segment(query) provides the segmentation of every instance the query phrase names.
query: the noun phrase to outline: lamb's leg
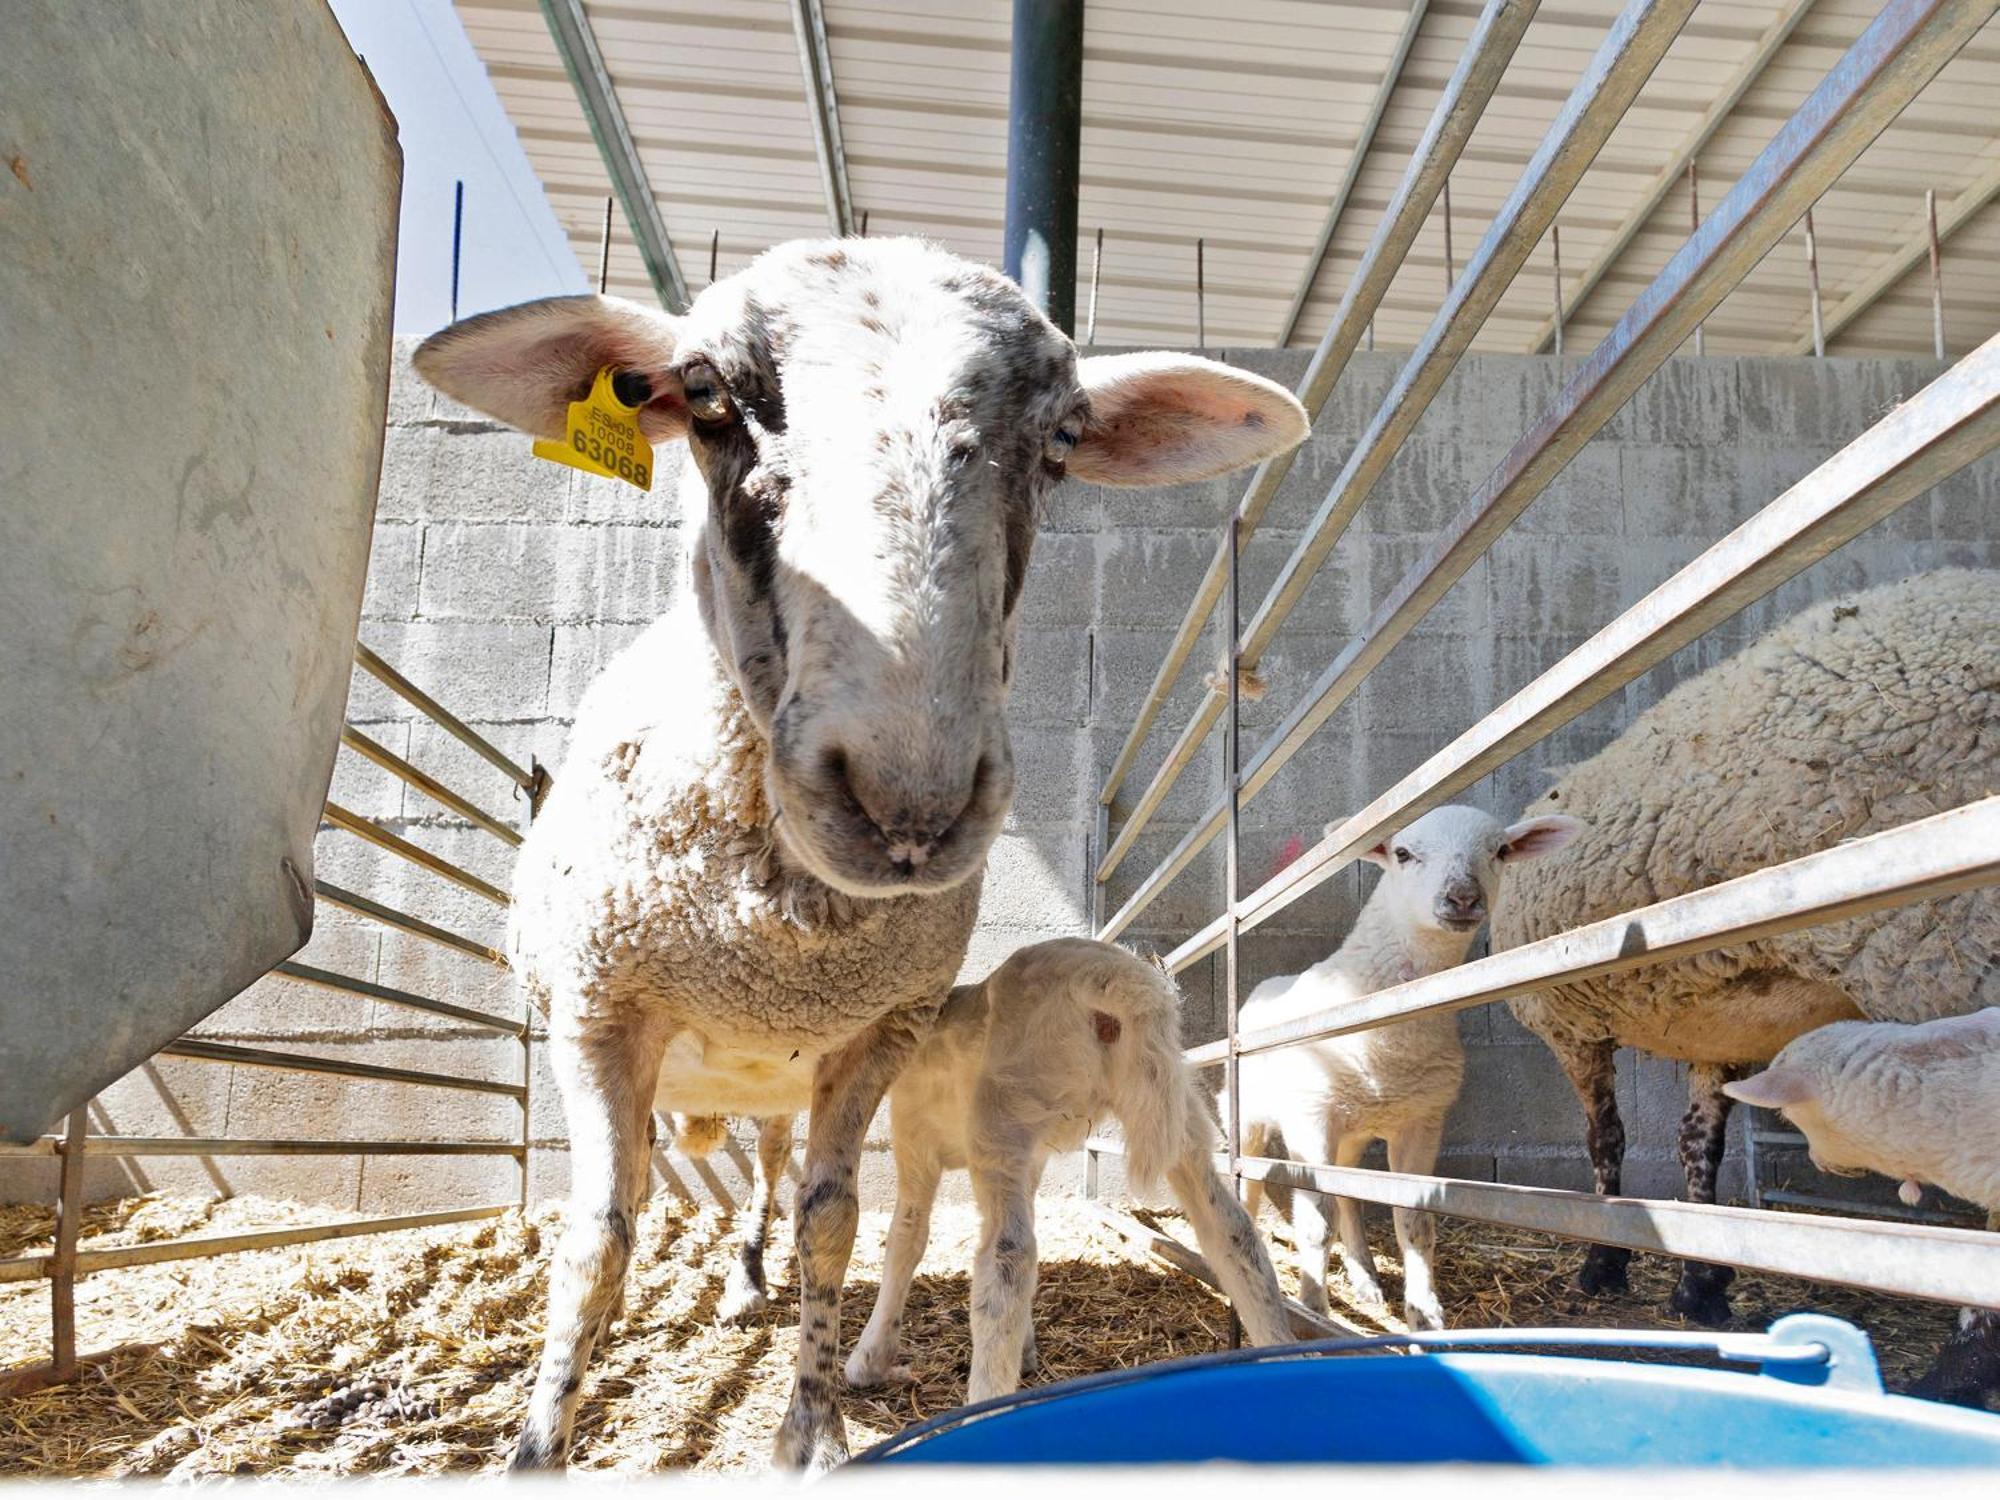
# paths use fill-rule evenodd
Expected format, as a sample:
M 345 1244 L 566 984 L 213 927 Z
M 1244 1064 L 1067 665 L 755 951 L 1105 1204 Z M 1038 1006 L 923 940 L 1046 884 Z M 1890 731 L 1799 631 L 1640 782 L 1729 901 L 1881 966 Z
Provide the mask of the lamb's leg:
M 1587 1150 L 1592 1164 L 1594 1192 L 1613 1197 L 1621 1193 L 1625 1136 L 1616 1101 L 1615 1044 L 1608 1040 L 1561 1045 L 1552 1040 L 1550 1045 L 1576 1093 L 1585 1113 Z M 1578 1277 L 1578 1287 L 1588 1294 L 1623 1293 L 1628 1289 L 1629 1249 L 1594 1244 L 1587 1249 Z
M 981 1220 L 981 1238 L 973 1269 L 971 1307 L 972 1359 L 967 1399 L 974 1403 L 1010 1393 L 1017 1389 L 1032 1325 L 1032 1305 L 1038 1266 L 1033 1206 L 1035 1170 L 1031 1161 L 1032 1142 L 1021 1128 L 984 1129 L 974 1124 L 975 1155 L 969 1170 Z
M 883 1019 L 816 1066 L 801 1187 L 795 1197 L 795 1233 L 800 1280 L 801 1317 L 797 1371 L 791 1399 L 774 1444 L 774 1462 L 781 1467 L 822 1471 L 846 1458 L 845 1427 L 837 1407 L 839 1299 L 857 1227 L 856 1171 L 867 1127 L 888 1088 L 917 1043 L 929 1016 L 896 1015 Z
M 1689 1073 L 1689 1104 L 1679 1133 L 1679 1157 L 1685 1176 L 1687 1200 L 1698 1204 L 1715 1202 L 1717 1179 L 1726 1144 L 1726 1128 L 1732 1101 L 1722 1090 L 1724 1084 L 1742 1075 L 1740 1069 L 1710 1064 L 1695 1064 Z M 1684 1261 L 1681 1277 L 1670 1299 L 1671 1310 L 1705 1326 L 1722 1326 L 1731 1316 L 1727 1289 L 1736 1275 L 1734 1267 Z
M 1334 1200 L 1337 1217 L 1344 1275 L 1355 1298 L 1386 1302 L 1373 1266 L 1372 1253 L 1367 1242 L 1363 1210 L 1360 1201 L 1349 1197 L 1341 1197 Z M 1332 1153 L 1337 1164 L 1343 1167 L 1358 1167 L 1366 1151 L 1368 1137 L 1356 1135 L 1339 1138 Z
M 736 1262 L 732 1265 L 716 1315 L 722 1322 L 738 1323 L 755 1316 L 768 1308 L 768 1286 L 765 1263 L 766 1247 L 785 1168 L 792 1149 L 794 1121 L 789 1115 L 760 1119 L 754 1182 L 744 1235 Z
M 911 1283 L 927 1244 L 932 1209 L 942 1170 L 934 1150 L 898 1131 L 894 1142 L 898 1181 L 895 1210 L 885 1249 L 884 1267 L 877 1298 L 864 1330 L 844 1368 L 848 1385 L 863 1389 L 912 1379 L 910 1368 L 897 1364 L 902 1316 Z
M 620 1300 L 634 1235 L 634 1206 L 642 1201 L 647 1179 L 650 1108 L 666 1038 L 661 1027 L 644 1021 L 551 1030 L 550 1058 L 564 1102 L 571 1140 L 571 1201 L 551 1272 L 547 1339 L 513 1468 L 557 1468 L 565 1462 L 583 1373 L 593 1346 Z
M 1402 1259 L 1405 1283 L 1404 1316 L 1410 1330 L 1440 1330 L 1446 1325 L 1435 1287 L 1434 1262 L 1436 1231 L 1434 1214 L 1397 1206 L 1392 1212 Z M 1388 1166 L 1393 1171 L 1428 1175 L 1434 1171 L 1441 1142 L 1443 1121 L 1435 1120 L 1405 1126 L 1387 1138 Z
M 1210 1167 L 1208 1144 L 1202 1140 L 1167 1171 L 1168 1185 L 1188 1218 L 1198 1243 L 1253 1344 L 1266 1345 L 1291 1342 L 1289 1322 L 1271 1259 L 1249 1213 Z

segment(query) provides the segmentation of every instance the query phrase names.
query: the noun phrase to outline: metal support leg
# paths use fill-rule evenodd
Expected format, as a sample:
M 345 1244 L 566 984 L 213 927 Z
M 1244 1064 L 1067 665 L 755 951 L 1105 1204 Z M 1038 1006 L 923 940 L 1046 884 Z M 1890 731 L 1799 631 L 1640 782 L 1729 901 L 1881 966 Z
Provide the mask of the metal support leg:
M 77 1248 L 82 1217 L 85 1158 L 84 1142 L 90 1100 L 69 1114 L 62 1143 L 54 1248 L 49 1266 L 52 1331 L 51 1381 L 58 1384 L 74 1377 L 78 1367 L 75 1313 L 75 1285 L 77 1278 Z
M 1074 329 L 1084 10 L 1083 0 L 1014 0 L 1007 189 L 1003 269 L 1066 334 Z

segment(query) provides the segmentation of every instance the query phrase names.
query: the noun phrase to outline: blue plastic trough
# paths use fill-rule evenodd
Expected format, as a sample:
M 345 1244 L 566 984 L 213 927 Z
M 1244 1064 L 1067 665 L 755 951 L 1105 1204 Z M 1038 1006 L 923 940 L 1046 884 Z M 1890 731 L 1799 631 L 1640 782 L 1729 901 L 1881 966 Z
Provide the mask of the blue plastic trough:
M 1222 1460 L 1270 1463 L 1443 1463 L 1780 1467 L 2000 1466 L 2000 1417 L 1884 1394 L 1871 1347 L 1862 1331 L 1836 1318 L 1798 1314 L 1778 1321 L 1766 1335 L 1713 1335 L 1575 1330 L 1506 1330 L 1340 1341 L 1228 1353 L 1070 1381 L 947 1413 L 886 1441 L 855 1461 L 899 1463 L 1163 1464 Z M 1485 1349 L 1480 1346 L 1696 1351 L 1750 1367 L 1743 1371 Z M 1413 1344 L 1432 1350 L 1417 1356 L 1367 1352 Z

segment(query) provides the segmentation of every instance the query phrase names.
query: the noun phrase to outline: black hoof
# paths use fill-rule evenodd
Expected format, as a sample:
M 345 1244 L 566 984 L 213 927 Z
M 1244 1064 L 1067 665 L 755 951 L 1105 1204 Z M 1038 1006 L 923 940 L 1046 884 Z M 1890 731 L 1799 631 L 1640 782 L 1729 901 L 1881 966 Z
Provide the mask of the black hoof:
M 2000 1360 L 1957 1343 L 1948 1345 L 1930 1370 L 1909 1388 L 1908 1394 L 1915 1397 L 1980 1410 L 1986 1409 L 1991 1397 L 2000 1393 Z
M 1703 1285 L 1691 1285 L 1684 1281 L 1676 1286 L 1668 1302 L 1671 1311 L 1703 1327 L 1718 1328 L 1728 1324 L 1733 1316 L 1727 1292 L 1719 1288 Z
M 1621 1295 L 1629 1291 L 1628 1265 L 1630 1253 L 1594 1246 L 1587 1254 L 1577 1277 L 1578 1288 L 1590 1296 Z

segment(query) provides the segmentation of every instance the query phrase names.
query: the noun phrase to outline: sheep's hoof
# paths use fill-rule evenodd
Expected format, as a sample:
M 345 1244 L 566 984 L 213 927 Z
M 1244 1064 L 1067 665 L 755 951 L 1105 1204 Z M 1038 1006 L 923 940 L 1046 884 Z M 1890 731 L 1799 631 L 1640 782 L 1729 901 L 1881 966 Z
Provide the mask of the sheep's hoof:
M 872 1390 L 890 1386 L 913 1384 L 915 1379 L 912 1367 L 908 1364 L 884 1364 L 881 1360 L 867 1358 L 858 1352 L 847 1361 L 844 1372 L 846 1382 L 850 1388 L 858 1390 Z
M 562 1471 L 566 1466 L 565 1457 L 552 1437 L 532 1429 L 525 1431 L 509 1464 L 510 1471 L 520 1473 Z
M 2000 1357 L 1955 1343 L 1948 1343 L 1931 1369 L 1908 1389 L 1913 1397 L 1981 1410 L 1986 1408 L 1989 1397 L 2000 1391 Z
M 1577 1277 L 1577 1287 L 1590 1296 L 1621 1295 L 1629 1291 L 1628 1265 L 1630 1252 L 1593 1246 L 1587 1253 Z
M 774 1442 L 773 1461 L 775 1467 L 816 1475 L 828 1472 L 845 1462 L 848 1456 L 842 1422 L 836 1413 L 826 1425 L 813 1424 L 809 1418 L 797 1420 L 789 1413 Z
M 1404 1318 L 1409 1331 L 1416 1332 L 1441 1331 L 1446 1327 L 1440 1303 L 1430 1302 L 1425 1304 L 1405 1303 Z
M 1704 1327 L 1721 1327 L 1730 1322 L 1732 1314 L 1727 1289 L 1734 1276 L 1733 1268 L 1691 1265 L 1684 1272 L 1669 1299 L 1670 1311 Z
M 718 1322 L 729 1325 L 742 1325 L 760 1316 L 770 1308 L 767 1292 L 744 1281 L 739 1281 L 732 1277 L 717 1304 L 716 1314 Z

